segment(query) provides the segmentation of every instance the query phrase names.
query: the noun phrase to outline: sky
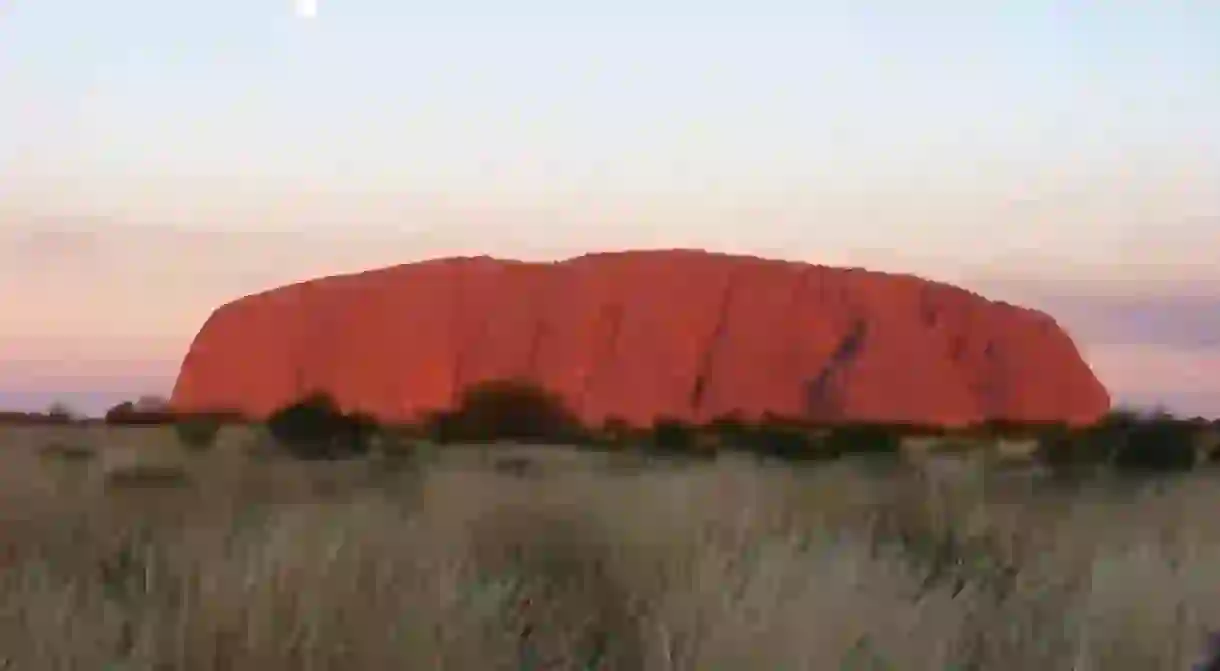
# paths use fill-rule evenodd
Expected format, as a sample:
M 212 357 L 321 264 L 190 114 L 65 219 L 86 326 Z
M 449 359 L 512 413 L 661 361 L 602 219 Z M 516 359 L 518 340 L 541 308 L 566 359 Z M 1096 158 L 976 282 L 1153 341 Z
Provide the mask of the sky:
M 1076 339 L 1086 358 L 1120 401 L 1167 405 L 1179 412 L 1220 416 L 1220 39 L 1220 5 L 1208 2 L 833 2 L 622 0 L 599 7 L 553 2 L 318 0 L 314 18 L 301 18 L 289 0 L 214 0 L 204 2 L 0 0 L 0 406 L 38 406 L 59 398 L 89 409 L 136 393 L 167 393 L 190 339 L 215 306 L 239 296 L 305 278 L 459 253 L 548 260 L 603 249 L 690 247 L 920 274 L 1049 311 Z

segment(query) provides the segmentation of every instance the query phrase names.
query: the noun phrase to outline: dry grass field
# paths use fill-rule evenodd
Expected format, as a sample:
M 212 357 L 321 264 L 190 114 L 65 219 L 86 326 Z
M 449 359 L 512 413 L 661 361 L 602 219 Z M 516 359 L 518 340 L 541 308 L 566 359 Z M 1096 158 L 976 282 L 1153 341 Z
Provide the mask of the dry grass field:
M 195 455 L 178 447 L 171 428 L 0 427 L 0 669 L 174 670 L 533 669 L 724 670 L 1185 670 L 1201 657 L 1209 629 L 1220 628 L 1220 479 L 1208 471 L 1152 482 L 1049 483 L 1030 470 L 993 468 L 987 461 L 951 456 L 898 463 L 849 461 L 803 467 L 772 465 L 736 455 L 698 463 L 658 463 L 558 448 L 491 447 L 434 451 L 410 460 L 372 457 L 341 463 L 302 463 L 270 456 L 266 438 L 249 429 L 227 427 L 212 450 Z

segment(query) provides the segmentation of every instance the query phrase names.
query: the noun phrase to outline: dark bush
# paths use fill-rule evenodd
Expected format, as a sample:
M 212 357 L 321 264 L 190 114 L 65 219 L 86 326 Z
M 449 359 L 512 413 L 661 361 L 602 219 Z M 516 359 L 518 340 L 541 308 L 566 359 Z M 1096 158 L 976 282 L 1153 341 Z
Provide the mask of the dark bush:
M 903 436 L 932 438 L 948 436 L 955 431 L 951 428 L 943 425 L 909 422 L 892 425 Z
M 733 448 L 747 448 L 751 436 L 752 426 L 739 415 L 731 414 L 715 418 L 707 426 L 708 431 L 718 438 L 723 446 Z
M 375 422 L 368 416 L 359 414 L 345 415 L 330 396 L 324 393 L 314 393 L 273 413 L 267 420 L 267 428 L 276 441 L 294 456 L 304 459 L 336 459 L 360 455 L 368 451 L 371 437 L 376 428 Z
M 178 440 L 186 447 L 191 450 L 200 451 L 208 449 L 214 445 L 217 436 L 222 426 L 222 419 L 216 416 L 199 414 L 201 415 L 186 415 L 179 417 L 174 426 Z
M 450 411 L 432 411 L 422 417 L 419 423 L 422 428 L 422 432 L 425 437 L 435 443 L 445 445 L 459 440 L 458 418 L 457 413 Z
M 1116 432 L 1099 425 L 1090 427 L 1076 428 L 1059 424 L 1043 427 L 1037 438 L 1037 447 L 1034 454 L 1035 459 L 1049 468 L 1056 476 L 1070 476 L 1083 475 L 1097 467 L 1111 462 L 1117 443 L 1122 438 Z
M 286 444 L 330 439 L 341 422 L 342 413 L 329 395 L 322 393 L 315 393 L 280 409 L 271 415 L 267 421 L 268 428 L 274 438 Z
M 428 436 L 416 426 L 397 426 L 385 427 L 379 427 L 378 434 L 379 438 L 377 446 L 379 453 L 382 457 L 392 461 L 412 461 L 426 451 L 421 439 Z
M 340 447 L 350 445 L 353 454 L 363 454 L 368 452 L 380 429 L 379 423 L 372 415 L 358 411 L 344 414 L 336 430 L 336 441 Z
M 1211 422 L 1207 422 L 1197 426 L 1198 431 L 1197 440 L 1198 453 L 1202 461 L 1210 463 L 1215 463 L 1220 460 L 1220 425 Z
M 103 421 L 108 425 L 127 426 L 158 426 L 175 423 L 176 419 L 173 412 L 167 407 L 152 406 L 126 401 L 112 407 L 105 413 Z
M 992 440 L 1000 439 L 1021 440 L 1037 436 L 1046 428 L 1035 423 L 1020 422 L 1008 419 L 990 419 L 975 427 L 971 427 L 971 432 L 983 439 Z
M 658 418 L 653 424 L 650 444 L 652 448 L 661 453 L 680 454 L 693 453 L 696 447 L 697 437 L 695 429 L 690 423 L 671 418 Z
M 621 449 L 646 443 L 651 435 L 651 428 L 641 429 L 633 426 L 621 417 L 612 416 L 604 419 L 598 428 L 585 430 L 579 440 L 574 441 L 577 447 L 596 450 Z
M 130 401 L 125 401 L 108 409 L 104 416 L 105 423 L 110 424 L 123 424 L 127 423 L 130 417 L 135 414 L 135 405 Z
M 1198 431 L 1190 422 L 1179 420 L 1164 414 L 1146 418 L 1125 429 L 1125 435 L 1114 456 L 1113 465 L 1117 470 L 1135 472 L 1169 472 L 1190 470 L 1196 463 L 1195 441 Z
M 1016 440 L 1038 440 L 1043 436 L 1055 432 L 1062 425 L 1056 422 L 1041 421 L 1037 422 L 1010 423 L 997 432 L 991 433 L 989 437 Z
M 60 402 L 54 402 L 48 409 L 45 414 L 48 423 L 57 424 L 64 424 L 71 423 L 77 418 L 77 414 L 68 406 Z
M 15 425 L 37 426 L 74 424 L 87 424 L 92 422 L 89 418 L 77 418 L 71 415 L 66 415 L 59 411 L 53 413 L 0 411 L 0 424 Z
M 624 418 L 611 416 L 604 419 L 600 433 L 601 442 L 611 445 L 626 445 L 638 439 L 638 431 L 634 428 Z
M 1157 473 L 1189 470 L 1196 464 L 1198 425 L 1161 413 L 1145 416 L 1129 410 L 1115 410 L 1091 426 L 1078 428 L 1059 427 L 1043 432 L 1036 455 L 1044 463 L 1056 470 L 1064 472 L 1108 465 L 1121 472 L 1138 473 Z
M 543 388 L 523 380 L 509 379 L 490 381 L 474 385 L 467 389 L 458 408 L 444 420 L 444 442 L 456 440 L 475 442 L 486 442 L 498 440 L 514 440 L 544 442 L 580 442 L 586 437 L 575 415 L 567 408 L 560 397 Z
M 902 433 L 897 426 L 877 423 L 863 423 L 837 425 L 829 428 L 821 443 L 822 450 L 834 457 L 851 454 L 868 455 L 895 455 L 901 451 Z
M 750 450 L 767 456 L 790 461 L 804 461 L 824 459 L 833 456 L 822 448 L 820 442 L 811 435 L 808 429 L 790 424 L 765 422 L 755 427 L 747 434 L 748 446 Z

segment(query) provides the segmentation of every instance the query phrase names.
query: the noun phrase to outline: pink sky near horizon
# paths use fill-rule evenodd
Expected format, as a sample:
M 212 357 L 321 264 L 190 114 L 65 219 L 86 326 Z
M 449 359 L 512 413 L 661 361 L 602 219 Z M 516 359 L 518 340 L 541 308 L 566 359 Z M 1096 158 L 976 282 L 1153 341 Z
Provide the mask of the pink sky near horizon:
M 0 393 L 25 394 L 44 400 L 52 393 L 169 394 L 180 361 L 196 332 L 214 308 L 235 298 L 299 280 L 442 256 L 489 253 L 510 258 L 557 259 L 589 251 L 576 241 L 554 241 L 549 245 L 474 235 L 468 231 L 326 233 L 213 231 L 139 226 L 85 226 L 53 228 L 44 222 L 37 227 L 0 229 L 0 247 L 9 257 L 0 259 L 0 293 L 17 298 L 6 306 L 8 319 L 0 337 Z M 920 257 L 884 249 L 840 250 L 822 255 L 764 245 L 692 245 L 676 238 L 657 240 L 655 246 L 697 246 L 724 251 L 915 274 L 960 285 L 991 297 L 1047 310 L 1075 336 L 1083 355 L 1118 400 L 1177 405 L 1189 414 L 1220 414 L 1220 361 L 1220 274 L 1212 267 L 1147 266 L 1126 270 L 1044 259 L 1035 251 L 1010 257 L 1003 265 L 957 262 L 949 255 Z M 1198 316 L 1211 308 L 1214 319 Z

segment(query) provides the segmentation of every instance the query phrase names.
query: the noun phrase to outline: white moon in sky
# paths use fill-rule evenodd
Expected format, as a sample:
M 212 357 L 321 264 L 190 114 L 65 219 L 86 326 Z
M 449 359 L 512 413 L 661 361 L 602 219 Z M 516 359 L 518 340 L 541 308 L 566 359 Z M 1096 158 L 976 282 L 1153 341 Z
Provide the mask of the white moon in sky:
M 300 18 L 307 19 L 311 19 L 317 17 L 317 0 L 295 0 L 296 4 L 296 13 Z

